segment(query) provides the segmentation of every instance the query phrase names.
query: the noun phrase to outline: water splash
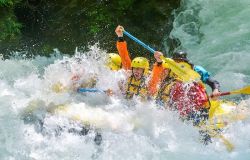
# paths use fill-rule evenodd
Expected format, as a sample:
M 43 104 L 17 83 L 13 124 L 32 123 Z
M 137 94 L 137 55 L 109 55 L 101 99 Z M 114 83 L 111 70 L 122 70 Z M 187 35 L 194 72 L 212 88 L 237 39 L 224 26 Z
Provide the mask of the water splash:
M 7 60 L 0 60 L 0 136 L 0 159 L 34 159 L 45 160 L 68 159 L 174 159 L 248 159 L 250 154 L 249 143 L 249 121 L 240 122 L 232 124 L 224 131 L 226 137 L 235 145 L 236 149 L 231 153 L 227 152 L 222 142 L 218 139 L 213 139 L 213 143 L 205 146 L 200 143 L 198 130 L 190 124 L 180 121 L 176 112 L 158 109 L 153 102 L 142 102 L 134 101 L 129 103 L 120 98 L 119 94 L 111 98 L 102 93 L 76 94 L 73 90 L 72 75 L 85 75 L 80 77 L 79 83 L 84 82 L 90 77 L 95 77 L 97 81 L 95 87 L 102 89 L 112 88 L 118 90 L 117 81 L 124 79 L 124 75 L 118 72 L 114 73 L 106 69 L 104 64 L 106 52 L 94 45 L 89 51 L 83 53 L 78 50 L 72 58 L 58 53 L 51 57 L 44 57 L 38 56 L 31 58 L 14 56 Z M 245 63 L 248 59 L 247 49 L 248 39 L 242 33 L 248 33 L 245 27 L 249 26 L 243 16 L 248 16 L 247 1 L 193 1 L 189 0 L 182 4 L 182 12 L 176 18 L 172 35 L 180 39 L 184 48 L 190 52 L 190 58 L 197 64 L 201 64 L 214 74 L 223 83 L 223 89 L 233 89 L 249 83 L 249 72 Z M 74 112 L 86 114 L 85 118 L 93 118 L 94 122 L 90 124 L 90 130 L 89 134 L 82 136 L 68 131 L 71 127 L 80 128 L 81 124 L 72 123 L 68 115 L 53 114 L 52 108 L 61 106 Z M 229 21 L 234 24 L 238 23 L 242 30 L 238 31 L 234 27 L 229 28 L 227 24 L 230 17 L 238 22 Z M 103 139 L 101 146 L 96 145 L 94 141 L 96 132 L 100 132 Z M 52 85 L 60 83 L 67 88 L 59 92 L 55 92 Z M 250 103 L 248 97 L 243 101 L 239 100 L 240 106 L 248 107 Z M 232 45 L 236 38 L 240 43 L 233 48 Z M 234 76 L 235 82 L 224 75 Z M 239 54 L 246 57 L 241 59 Z M 234 63 L 238 61 L 241 65 Z

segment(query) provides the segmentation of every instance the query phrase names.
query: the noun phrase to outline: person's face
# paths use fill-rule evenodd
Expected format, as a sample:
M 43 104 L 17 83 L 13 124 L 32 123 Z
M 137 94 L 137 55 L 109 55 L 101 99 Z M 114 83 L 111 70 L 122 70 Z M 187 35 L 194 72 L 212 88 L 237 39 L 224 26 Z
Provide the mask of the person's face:
M 143 75 L 144 69 L 140 68 L 133 68 L 132 71 L 133 74 L 136 80 L 137 80 L 141 79 Z
M 169 76 L 170 70 L 171 69 L 167 69 L 165 68 L 162 73 L 162 78 L 163 80 L 167 78 Z

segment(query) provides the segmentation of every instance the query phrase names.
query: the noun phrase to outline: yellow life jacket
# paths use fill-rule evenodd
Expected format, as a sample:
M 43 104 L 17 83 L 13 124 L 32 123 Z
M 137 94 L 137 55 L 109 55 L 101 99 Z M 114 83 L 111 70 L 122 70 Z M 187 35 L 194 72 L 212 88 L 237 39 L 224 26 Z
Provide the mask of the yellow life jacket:
M 97 78 L 95 77 L 91 77 L 91 78 L 81 83 L 80 87 L 83 88 L 91 88 L 95 87 L 95 86 L 97 82 Z
M 172 85 L 174 84 L 174 78 L 168 78 L 164 80 L 161 84 L 159 88 L 159 90 L 156 97 L 156 101 L 166 104 L 169 100 L 169 97 Z
M 178 62 L 178 65 L 182 68 L 194 69 L 192 68 L 194 67 L 190 64 L 186 62 Z
M 142 97 L 142 98 L 146 98 L 147 94 L 147 87 L 145 83 L 145 77 L 143 77 L 139 80 L 137 80 L 133 77 L 135 76 L 132 76 L 128 78 L 126 86 L 126 90 L 125 95 L 126 99 L 131 99 L 134 95 L 138 95 Z
M 193 65 L 189 63 L 185 62 L 177 62 L 180 67 L 184 69 L 184 68 L 193 69 Z M 177 75 L 172 72 L 170 72 L 170 77 L 175 77 L 173 78 L 179 79 Z

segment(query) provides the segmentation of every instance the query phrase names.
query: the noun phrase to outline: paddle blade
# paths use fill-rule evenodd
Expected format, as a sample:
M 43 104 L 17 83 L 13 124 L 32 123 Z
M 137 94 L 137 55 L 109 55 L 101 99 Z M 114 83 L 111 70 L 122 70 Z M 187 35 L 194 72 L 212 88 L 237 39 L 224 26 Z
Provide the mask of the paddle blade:
M 233 144 L 227 139 L 222 135 L 219 135 L 218 138 L 220 138 L 225 146 L 228 152 L 232 152 L 234 149 L 235 148 Z
M 196 81 L 200 80 L 200 75 L 198 73 L 191 69 L 186 67 L 182 67 L 172 59 L 168 58 L 166 58 L 162 56 L 161 59 L 162 59 L 168 63 L 172 72 L 176 74 L 181 80 L 185 82 L 192 81 Z
M 247 86 L 243 88 L 238 90 L 232 91 L 229 93 L 234 94 L 250 94 L 250 86 Z
M 209 126 L 205 125 L 201 125 L 203 126 L 199 126 L 203 131 L 207 131 L 209 135 L 213 138 L 217 138 L 220 139 L 225 146 L 228 152 L 232 152 L 233 151 L 235 147 L 233 143 L 232 143 L 227 139 L 220 133 L 215 130 Z

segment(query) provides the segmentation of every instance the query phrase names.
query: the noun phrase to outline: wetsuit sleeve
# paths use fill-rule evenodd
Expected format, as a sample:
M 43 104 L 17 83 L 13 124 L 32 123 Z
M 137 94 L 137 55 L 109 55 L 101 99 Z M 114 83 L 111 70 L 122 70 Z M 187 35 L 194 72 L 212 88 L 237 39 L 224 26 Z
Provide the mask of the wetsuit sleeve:
M 210 86 L 212 88 L 212 92 L 214 89 L 218 89 L 219 90 L 220 89 L 220 85 L 218 81 L 217 81 L 211 77 L 209 77 L 206 82 L 206 84 Z
M 204 69 L 203 67 L 199 66 L 194 66 L 194 70 L 201 75 L 201 78 L 202 82 L 208 85 L 213 89 L 211 90 L 218 89 L 220 88 L 220 86 L 219 82 L 215 80 L 211 77 L 209 72 Z
M 128 70 L 132 69 L 131 68 L 131 61 L 128 50 L 127 49 L 127 45 L 126 41 L 124 41 L 122 37 L 119 37 L 119 38 L 116 44 L 117 48 L 118 51 L 122 61 L 122 65 L 123 69 Z
M 160 75 L 161 76 L 163 69 L 162 64 L 160 63 L 155 63 L 152 70 L 151 77 L 149 81 L 148 88 L 149 95 L 153 96 L 154 95 L 156 94 L 158 89 L 157 87 L 159 84 L 161 79 Z

